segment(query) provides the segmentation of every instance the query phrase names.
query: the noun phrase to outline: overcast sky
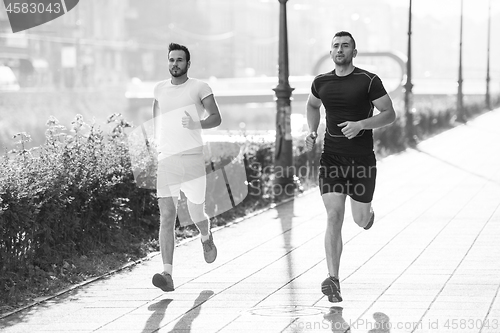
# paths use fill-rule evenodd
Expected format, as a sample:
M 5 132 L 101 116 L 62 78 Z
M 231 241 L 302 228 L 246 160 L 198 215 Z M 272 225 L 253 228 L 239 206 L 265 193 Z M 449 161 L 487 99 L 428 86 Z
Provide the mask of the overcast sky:
M 430 15 L 439 18 L 450 16 L 460 16 L 460 0 L 412 0 L 412 12 L 416 15 Z M 488 6 L 489 0 L 464 0 L 463 7 L 464 5 L 464 15 L 465 17 L 479 21 L 488 19 Z M 394 7 L 408 7 L 409 4 L 409 0 L 382 0 Z M 500 12 L 500 0 L 491 0 L 491 7 L 492 15 Z

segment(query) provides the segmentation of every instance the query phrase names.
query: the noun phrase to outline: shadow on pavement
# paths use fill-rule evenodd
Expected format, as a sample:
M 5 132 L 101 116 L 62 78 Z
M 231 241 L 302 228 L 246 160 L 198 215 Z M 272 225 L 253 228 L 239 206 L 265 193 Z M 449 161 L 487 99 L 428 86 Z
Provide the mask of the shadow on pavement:
M 30 306 L 25 309 L 18 310 L 11 313 L 2 314 L 3 317 L 0 317 L 0 333 L 4 329 L 11 327 L 24 322 L 28 320 L 30 316 L 32 316 L 38 310 L 48 308 L 46 303 L 42 302 L 42 303 L 32 306 Z
M 30 305 L 28 305 L 24 308 L 20 308 L 11 313 L 0 316 L 0 333 L 5 328 L 17 325 L 24 322 L 28 322 L 33 315 L 36 315 L 42 311 L 49 309 L 56 304 L 61 304 L 65 302 L 71 302 L 71 301 L 86 297 L 88 290 L 88 284 L 71 290 L 61 292 L 61 293 L 46 297 L 44 300 L 38 301 Z M 104 280 L 110 277 L 102 277 L 101 280 Z M 0 300 L 0 305 L 1 305 L 3 300 Z
M 375 312 L 373 315 L 375 322 L 373 323 L 359 320 L 352 323 L 353 327 L 352 328 L 356 331 L 363 332 L 366 328 L 368 333 L 391 333 L 391 327 L 390 318 L 385 314 L 381 312 Z M 337 333 L 351 333 L 351 329 L 350 325 L 343 317 L 343 308 L 339 306 L 333 306 L 328 313 L 324 315 L 324 320 L 326 320 L 332 332 Z
M 177 322 L 174 327 L 170 332 L 180 332 L 187 333 L 191 332 L 191 326 L 194 321 L 199 315 L 201 311 L 201 306 L 215 293 L 210 290 L 203 290 L 200 294 L 196 299 L 191 309 L 182 316 Z
M 374 328 L 368 331 L 368 333 L 390 333 L 391 324 L 390 323 L 389 317 L 385 314 L 381 312 L 376 312 L 372 315 L 375 320 Z
M 277 219 L 279 219 L 281 224 L 283 239 L 283 247 L 286 253 L 287 253 L 293 250 L 292 239 L 292 226 L 294 214 L 294 201 L 293 197 L 290 201 L 285 204 L 279 205 L 276 208 L 278 214 Z M 287 275 L 289 282 L 288 288 L 290 304 L 294 304 L 295 297 L 294 288 L 294 282 L 293 280 L 295 276 L 293 268 L 293 259 L 291 255 L 286 255 L 287 267 Z
M 165 313 L 168 306 L 173 300 L 171 299 L 164 299 L 156 303 L 152 304 L 148 307 L 148 311 L 154 311 L 150 316 L 146 323 L 142 332 L 144 333 L 154 331 L 160 328 L 160 325 L 165 316 Z
M 334 307 L 330 307 L 330 312 L 326 314 L 325 313 L 324 318 L 328 323 L 330 327 L 332 332 L 339 333 L 349 333 L 351 332 L 349 324 L 347 323 L 343 317 L 343 308 L 339 306 L 332 306 Z

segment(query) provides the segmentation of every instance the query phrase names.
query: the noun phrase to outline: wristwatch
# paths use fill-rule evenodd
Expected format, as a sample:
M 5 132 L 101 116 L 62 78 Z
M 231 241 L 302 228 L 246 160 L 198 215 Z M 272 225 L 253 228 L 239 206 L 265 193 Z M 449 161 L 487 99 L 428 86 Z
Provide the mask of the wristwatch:
M 316 140 L 318 136 L 317 132 L 314 131 L 310 133 L 309 136 L 314 140 Z

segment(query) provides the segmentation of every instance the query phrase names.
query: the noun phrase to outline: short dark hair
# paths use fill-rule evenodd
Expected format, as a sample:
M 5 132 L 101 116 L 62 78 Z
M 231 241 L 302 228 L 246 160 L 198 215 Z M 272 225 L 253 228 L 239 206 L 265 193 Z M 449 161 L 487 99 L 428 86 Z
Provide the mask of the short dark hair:
M 340 31 L 336 33 L 332 39 L 336 37 L 342 37 L 346 36 L 351 38 L 353 42 L 353 49 L 356 49 L 356 44 L 355 40 L 351 34 L 352 33 L 350 33 L 346 31 Z
M 185 52 L 186 61 L 190 61 L 190 53 L 187 47 L 183 45 L 175 43 L 170 43 L 169 46 L 168 52 L 170 55 L 170 52 L 176 50 L 180 50 Z

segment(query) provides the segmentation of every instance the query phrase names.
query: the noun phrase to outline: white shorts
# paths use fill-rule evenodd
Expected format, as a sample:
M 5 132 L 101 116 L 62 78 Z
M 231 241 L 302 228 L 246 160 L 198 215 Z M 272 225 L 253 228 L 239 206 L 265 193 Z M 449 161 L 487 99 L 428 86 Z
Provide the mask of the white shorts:
M 201 204 L 205 202 L 206 188 L 206 178 L 205 159 L 203 154 L 190 154 L 188 155 L 175 155 L 164 158 L 159 158 L 157 176 L 157 197 L 179 197 L 181 189 L 189 201 L 195 204 Z

